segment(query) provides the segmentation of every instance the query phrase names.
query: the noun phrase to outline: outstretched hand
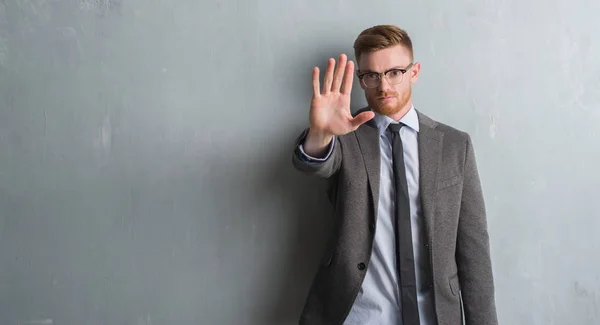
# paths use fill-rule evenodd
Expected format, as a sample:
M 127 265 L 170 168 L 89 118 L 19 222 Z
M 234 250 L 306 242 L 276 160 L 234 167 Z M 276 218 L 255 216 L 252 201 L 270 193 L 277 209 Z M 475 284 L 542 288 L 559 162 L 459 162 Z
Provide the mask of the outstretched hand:
M 339 58 L 339 62 L 334 72 L 335 61 L 333 58 L 329 59 L 324 78 L 324 83 L 321 91 L 319 76 L 319 67 L 313 68 L 312 80 L 313 88 L 313 95 L 310 108 L 310 130 L 325 136 L 343 135 L 355 130 L 364 123 L 373 118 L 374 113 L 369 111 L 361 113 L 355 117 L 352 116 L 350 108 L 351 92 L 353 82 L 354 66 L 353 61 L 348 61 L 346 55 L 341 54 Z

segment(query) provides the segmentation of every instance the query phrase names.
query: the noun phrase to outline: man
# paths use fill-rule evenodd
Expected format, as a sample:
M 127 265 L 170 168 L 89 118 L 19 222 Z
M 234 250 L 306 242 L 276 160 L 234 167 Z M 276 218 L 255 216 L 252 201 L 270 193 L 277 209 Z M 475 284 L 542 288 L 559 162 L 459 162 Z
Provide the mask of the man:
M 313 96 L 310 109 L 310 127 L 299 136 L 293 155 L 293 164 L 301 172 L 330 179 L 329 195 L 334 207 L 334 229 L 309 293 L 300 321 L 305 325 L 328 324 L 367 325 L 384 324 L 421 325 L 459 325 L 497 325 L 492 270 L 484 202 L 472 144 L 468 134 L 433 120 L 414 108 L 411 98 L 411 87 L 419 77 L 420 63 L 413 61 L 412 42 L 406 32 L 396 26 L 384 25 L 365 29 L 354 42 L 355 56 L 358 64 L 357 75 L 369 106 L 353 115 L 350 110 L 350 98 L 355 64 L 342 54 L 336 67 L 334 58 L 329 59 L 321 90 L 319 68 L 313 68 Z

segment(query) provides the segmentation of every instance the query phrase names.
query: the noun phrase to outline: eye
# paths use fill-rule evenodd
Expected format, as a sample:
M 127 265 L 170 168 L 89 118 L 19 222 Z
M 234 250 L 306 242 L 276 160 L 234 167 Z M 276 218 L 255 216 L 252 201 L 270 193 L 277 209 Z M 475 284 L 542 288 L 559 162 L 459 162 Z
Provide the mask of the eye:
M 368 73 L 364 75 L 365 80 L 366 79 L 375 80 L 379 78 L 379 75 L 376 73 Z
M 397 69 L 393 69 L 395 70 L 390 70 L 388 73 L 389 76 L 393 77 L 397 77 L 403 74 L 402 71 L 403 70 Z

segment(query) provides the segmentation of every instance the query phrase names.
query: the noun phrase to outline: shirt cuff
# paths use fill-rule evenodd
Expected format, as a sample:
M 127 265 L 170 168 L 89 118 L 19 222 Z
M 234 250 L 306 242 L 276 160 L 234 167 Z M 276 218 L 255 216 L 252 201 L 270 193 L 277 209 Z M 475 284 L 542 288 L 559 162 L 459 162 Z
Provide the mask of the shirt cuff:
M 305 140 L 307 132 L 306 131 L 304 135 L 299 142 L 298 146 L 299 156 L 303 161 L 308 162 L 324 162 L 329 159 L 334 149 L 335 143 L 335 135 L 332 139 L 327 153 L 325 157 L 321 158 L 319 158 L 313 157 L 307 154 L 306 153 L 303 148 L 303 144 Z

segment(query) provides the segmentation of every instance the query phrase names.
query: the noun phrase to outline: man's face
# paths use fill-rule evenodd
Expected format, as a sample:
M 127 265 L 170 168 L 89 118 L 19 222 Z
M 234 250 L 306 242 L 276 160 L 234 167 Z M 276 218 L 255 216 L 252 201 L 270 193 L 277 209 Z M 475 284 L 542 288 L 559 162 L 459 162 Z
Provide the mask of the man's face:
M 366 99 L 369 105 L 375 112 L 389 116 L 393 116 L 401 112 L 401 115 L 405 114 L 411 107 L 411 86 L 418 78 L 420 67 L 420 63 L 416 63 L 403 75 L 401 83 L 395 84 L 391 84 L 383 75 L 378 87 L 372 88 L 366 88 L 362 81 L 360 84 L 365 92 Z M 391 47 L 373 52 L 366 52 L 361 54 L 358 64 L 359 68 L 356 75 L 360 75 L 366 72 L 385 72 L 391 69 L 405 69 L 412 63 L 410 53 L 401 45 Z

